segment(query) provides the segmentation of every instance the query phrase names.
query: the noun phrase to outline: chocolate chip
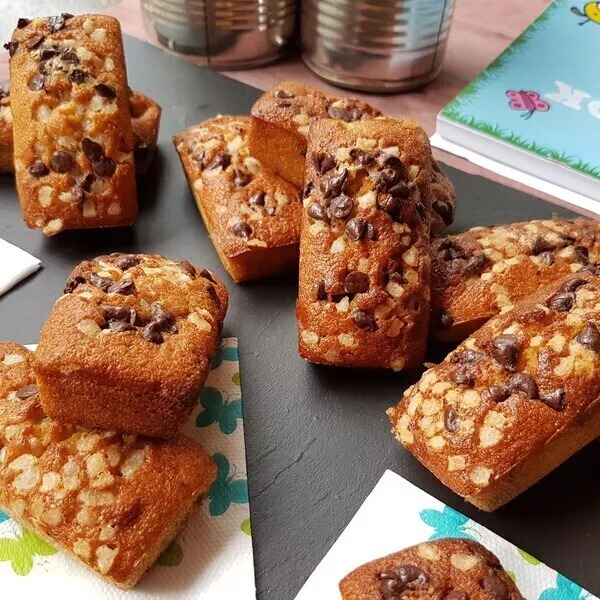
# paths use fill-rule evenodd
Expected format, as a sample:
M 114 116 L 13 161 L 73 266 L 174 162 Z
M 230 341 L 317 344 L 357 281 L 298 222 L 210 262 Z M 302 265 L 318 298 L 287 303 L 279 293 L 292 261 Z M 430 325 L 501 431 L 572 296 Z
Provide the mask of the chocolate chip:
M 42 160 L 38 159 L 28 168 L 28 172 L 35 177 L 42 177 L 49 174 L 49 170 L 47 166 L 43 162 Z
M 206 168 L 209 170 L 215 169 L 220 167 L 224 170 L 229 166 L 231 162 L 231 157 L 229 153 L 223 152 L 218 152 L 211 161 Z
M 129 323 L 122 321 L 113 320 L 109 320 L 108 325 L 109 329 L 114 332 L 122 332 L 135 330 L 136 328 L 135 326 Z
M 201 269 L 199 273 L 199 277 L 204 278 L 208 280 L 213 283 L 217 283 L 216 282 L 212 275 L 208 270 L 203 268 L 204 269 Z
M 135 309 L 125 306 L 120 306 L 100 304 L 100 308 L 104 310 L 106 319 L 110 324 L 110 321 L 117 321 L 129 324 L 130 325 L 134 325 L 137 317 L 137 313 Z
M 313 153 L 311 157 L 315 170 L 319 173 L 323 174 L 327 172 L 336 167 L 336 163 L 334 159 L 329 154 L 325 153 Z
M 95 273 L 92 273 L 89 278 L 89 281 L 93 286 L 98 288 L 105 292 L 115 283 L 111 278 L 100 276 Z
M 565 407 L 565 400 L 566 394 L 564 388 L 559 388 L 551 392 L 539 396 L 539 400 L 551 408 L 559 412 L 563 411 Z
M 348 174 L 348 170 L 345 167 L 340 173 L 331 173 L 326 177 L 321 180 L 320 187 L 326 199 L 329 198 L 340 195 Z
M 454 210 L 452 204 L 442 200 L 436 200 L 432 202 L 432 207 L 435 211 L 442 219 L 446 225 L 450 225 L 453 221 L 454 215 Z
M 368 166 L 374 162 L 374 157 L 370 154 L 361 149 L 357 148 L 353 148 L 349 151 L 349 155 L 353 160 L 353 161 L 364 167 Z
M 312 181 L 309 181 L 307 185 L 306 185 L 303 193 L 303 197 L 305 198 L 309 197 L 312 193 L 314 188 L 314 185 Z
M 544 252 L 551 251 L 556 249 L 556 244 L 551 242 L 540 236 L 537 236 L 534 241 L 532 245 L 532 252 L 534 255 L 538 255 Z
M 258 191 L 251 195 L 248 200 L 249 205 L 254 206 L 264 206 L 266 194 L 262 191 Z
M 74 69 L 69 73 L 68 78 L 72 83 L 76 84 L 80 84 L 84 82 L 86 74 L 83 70 L 79 69 Z
M 276 211 L 276 207 L 274 206 L 267 206 L 265 209 L 265 211 L 266 215 L 271 216 L 273 216 L 274 215 Z
M 454 590 L 450 590 L 443 598 L 443 600 L 469 600 L 469 597 L 467 593 L 463 591 Z
M 421 222 L 426 223 L 428 219 L 428 214 L 427 210 L 424 205 L 420 202 L 418 202 L 416 206 L 416 210 Z
M 371 223 L 367 223 L 366 228 L 366 237 L 371 241 L 376 241 L 377 239 L 377 232 L 376 227 L 372 224 Z
M 164 340 L 160 323 L 154 322 L 156 321 L 152 321 L 146 324 L 142 330 L 142 337 L 147 341 L 154 344 L 162 344 Z
M 346 234 L 351 240 L 356 241 L 360 240 L 364 235 L 366 231 L 366 221 L 361 218 L 357 217 L 350 220 L 346 225 L 345 230 Z
M 437 325 L 440 330 L 446 330 L 450 328 L 454 324 L 454 320 L 452 316 L 444 311 L 440 311 L 437 315 L 437 320 L 436 318 Z
M 577 262 L 584 265 L 587 265 L 589 261 L 589 251 L 587 247 L 581 246 L 573 246 L 573 252 L 576 263 Z
M 344 280 L 344 287 L 346 292 L 350 294 L 365 293 L 369 288 L 369 279 L 368 275 L 362 272 L 358 271 L 350 271 L 346 276 Z
M 76 275 L 69 278 L 65 286 L 64 290 L 63 290 L 65 294 L 71 293 L 80 285 L 87 282 L 87 281 L 84 277 L 80 275 Z
M 104 156 L 104 149 L 99 143 L 95 142 L 86 136 L 85 138 L 83 138 L 81 143 L 83 152 L 88 159 L 92 161 L 96 161 L 100 159 Z
M 509 388 L 513 391 L 519 391 L 524 392 L 527 398 L 534 399 L 538 397 L 538 387 L 533 377 L 526 373 L 517 373 L 512 376 L 508 382 Z
M 452 361 L 458 363 L 471 363 L 478 362 L 483 359 L 484 355 L 476 351 L 469 349 L 463 349 L 465 350 L 456 351 L 452 356 Z
M 71 202 L 73 204 L 81 204 L 85 199 L 85 192 L 78 186 L 76 185 L 71 188 L 71 193 L 72 197 Z
M 574 278 L 565 282 L 561 287 L 562 291 L 569 292 L 574 292 L 580 287 L 586 284 L 588 280 L 581 278 Z
M 70 64 L 77 64 L 79 63 L 79 59 L 76 53 L 71 50 L 66 50 L 68 51 L 63 52 L 61 56 L 62 61 L 63 61 Z
M 115 283 L 108 288 L 107 293 L 127 295 L 135 294 L 137 290 L 135 284 L 133 280 L 129 278 L 124 278 L 119 281 Z
M 283 89 L 279 89 L 274 92 L 274 97 L 280 99 L 290 99 L 295 98 L 295 94 L 292 92 L 288 90 Z
M 571 292 L 559 292 L 552 297 L 549 301 L 548 306 L 553 310 L 561 312 L 565 312 L 570 310 L 574 304 L 575 300 L 575 295 Z
M 3 46 L 7 51 L 8 49 L 9 57 L 13 57 L 17 49 L 18 49 L 19 43 L 11 40 L 3 45 Z
M 27 42 L 27 46 L 29 50 L 34 49 L 38 47 L 43 41 L 45 39 L 43 35 L 41 34 L 37 34 L 30 38 Z
M 47 60 L 41 60 L 38 66 L 38 72 L 43 75 L 47 75 L 46 68 L 49 61 Z
M 463 273 L 466 277 L 477 276 L 481 275 L 488 265 L 489 261 L 488 257 L 484 253 L 479 253 L 470 257 L 467 261 L 463 269 Z
M 511 393 L 510 389 L 508 387 L 500 385 L 492 385 L 485 390 L 482 395 L 486 401 L 490 400 L 496 403 L 499 403 L 504 401 L 510 397 Z
M 16 393 L 17 398 L 22 399 L 26 399 L 38 393 L 39 391 L 37 385 L 33 384 L 29 384 L 19 389 Z
M 278 107 L 287 108 L 292 106 L 292 104 L 289 100 L 283 99 L 275 98 L 275 101 Z
M 196 279 L 196 270 L 194 266 L 187 260 L 183 260 L 177 265 L 186 272 L 192 279 Z
M 320 280 L 317 287 L 316 299 L 320 301 L 323 300 L 327 300 L 327 293 L 325 288 L 325 284 L 324 280 Z
M 493 339 L 492 344 L 492 354 L 496 361 L 503 367 L 510 372 L 515 372 L 519 351 L 519 345 L 518 338 L 513 334 L 502 334 Z
M 451 375 L 451 380 L 456 383 L 460 385 L 472 386 L 474 383 L 474 378 L 468 365 L 460 365 Z
M 63 28 L 65 24 L 65 17 L 61 14 L 62 15 L 48 17 L 44 20 L 53 32 L 56 32 Z
M 252 235 L 252 229 L 246 222 L 240 221 L 236 223 L 230 228 L 232 232 L 236 237 L 248 238 Z
M 387 192 L 399 182 L 401 176 L 401 172 L 391 167 L 384 167 L 378 174 L 375 180 L 375 187 L 377 191 L 382 192 Z M 401 195 L 399 194 L 393 194 L 396 195 Z
M 438 259 L 448 262 L 459 259 L 463 259 L 465 258 L 462 252 L 458 249 L 453 246 L 449 246 L 442 249 L 438 254 Z
M 98 95 L 106 99 L 116 99 L 117 95 L 114 89 L 106 84 L 101 83 L 94 86 L 94 87 Z
M 344 194 L 340 194 L 332 199 L 329 205 L 328 209 L 328 213 L 331 217 L 338 218 L 345 218 L 352 212 L 354 205 L 353 200 L 348 196 Z
M 392 581 L 398 585 L 390 587 L 394 594 L 402 593 L 405 589 L 413 589 L 427 584 L 430 580 L 429 575 L 422 569 L 414 565 L 400 565 L 389 572 L 378 573 L 377 578 L 382 581 Z M 387 599 L 396 598 L 393 596 L 383 596 Z
M 159 324 L 164 332 L 176 333 L 175 322 L 175 318 L 174 314 L 159 303 L 155 303 L 152 307 L 152 315 L 151 322 L 155 322 Z
M 57 54 L 57 50 L 54 48 L 42 48 L 40 51 L 40 59 L 44 61 L 47 61 L 52 58 Z
M 234 177 L 233 179 L 234 183 L 237 187 L 243 187 L 247 185 L 252 179 L 251 175 L 247 172 L 240 169 L 233 169 Z
M 25 27 L 31 23 L 31 20 L 26 18 L 19 18 L 17 22 L 17 28 L 21 29 Z
M 220 306 L 221 303 L 215 288 L 214 286 L 209 284 L 206 289 L 208 293 L 217 306 Z
M 543 264 L 550 266 L 554 264 L 555 260 L 554 253 L 552 252 L 544 252 L 538 255 L 538 257 L 539 261 Z
M 66 173 L 72 168 L 74 163 L 73 158 L 68 152 L 62 151 L 57 151 L 52 154 L 50 164 L 51 168 L 55 171 L 62 173 Z
M 405 199 L 409 198 L 410 194 L 410 186 L 402 182 L 397 184 L 390 188 L 388 192 L 390 195 L 400 199 Z
M 319 220 L 327 222 L 329 218 L 324 208 L 317 202 L 313 202 L 308 208 L 307 212 L 308 216 L 315 220 Z
M 394 220 L 400 218 L 402 209 L 402 202 L 397 198 L 388 194 L 387 196 L 377 198 L 377 206 L 382 210 L 390 215 Z
M 34 75 L 33 75 L 29 81 L 28 86 L 30 90 L 35 91 L 39 91 L 43 89 L 45 84 L 45 76 L 39 73 Z
M 329 106 L 327 111 L 330 118 L 336 119 L 340 119 L 346 122 L 350 122 L 352 121 L 359 120 L 362 115 L 362 111 L 360 109 L 348 110 L 344 108 L 340 107 L 333 106 Z
M 490 573 L 482 580 L 482 589 L 494 600 L 509 600 L 510 594 L 507 586 L 502 579 L 494 573 Z
M 88 192 L 96 178 L 91 172 L 86 174 L 82 175 L 76 179 L 76 183 L 83 191 Z
M 113 175 L 116 170 L 116 165 L 115 161 L 107 157 L 104 156 L 97 160 L 92 163 L 92 168 L 95 174 L 101 177 L 109 177 Z
M 451 433 L 455 432 L 459 429 L 460 425 L 460 418 L 457 412 L 453 408 L 447 407 L 444 412 L 444 425 L 446 430 Z
M 600 272 L 600 263 L 591 263 L 585 266 L 584 266 L 577 271 L 578 272 L 589 272 L 596 275 Z
M 66 21 L 74 17 L 74 15 L 70 13 L 64 12 L 60 14 L 64 19 Z
M 375 320 L 372 314 L 366 311 L 362 310 L 353 310 L 352 317 L 355 324 L 359 328 L 370 332 L 374 332 L 377 328 Z
M 600 331 L 596 323 L 592 321 L 587 321 L 584 326 L 581 332 L 577 335 L 576 340 L 579 343 L 589 349 L 600 353 Z

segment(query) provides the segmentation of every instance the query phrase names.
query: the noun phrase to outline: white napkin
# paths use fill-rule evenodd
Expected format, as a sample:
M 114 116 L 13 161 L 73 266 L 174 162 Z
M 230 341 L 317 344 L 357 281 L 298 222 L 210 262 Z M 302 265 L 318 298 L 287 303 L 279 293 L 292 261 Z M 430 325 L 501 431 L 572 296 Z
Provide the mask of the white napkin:
M 360 565 L 422 542 L 447 537 L 460 537 L 474 539 L 498 556 L 504 567 L 514 580 L 525 598 L 545 600 L 598 600 L 579 586 L 502 538 L 439 501 L 388 469 L 351 521 L 300 591 L 295 600 L 340 600 L 339 581 Z
M 104 582 L 74 561 L 45 544 L 0 513 L 0 579 L 3 591 L 12 591 L 5 597 L 42 598 L 69 600 L 211 600 L 219 599 L 255 600 L 254 568 L 250 528 L 237 338 L 223 340 L 202 394 L 201 401 L 185 429 L 185 433 L 198 440 L 219 465 L 219 475 L 206 500 L 179 536 L 133 590 L 124 591 Z
M 30 275 L 39 269 L 41 265 L 41 261 L 23 250 L 0 238 L 0 295 L 2 295 L 22 280 Z

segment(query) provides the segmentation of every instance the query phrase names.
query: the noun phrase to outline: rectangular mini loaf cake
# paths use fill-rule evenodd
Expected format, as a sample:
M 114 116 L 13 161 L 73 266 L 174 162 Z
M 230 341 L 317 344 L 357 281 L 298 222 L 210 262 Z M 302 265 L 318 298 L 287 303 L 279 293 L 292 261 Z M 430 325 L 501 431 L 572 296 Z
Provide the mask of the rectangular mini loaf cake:
M 421 600 L 524 600 L 512 579 L 502 566 L 498 558 L 479 543 L 467 539 L 443 538 L 420 544 L 362 565 L 345 577 L 339 584 L 342 600 L 400 600 L 406 598 L 413 598 Z
M 266 92 L 252 107 L 249 139 L 250 151 L 262 164 L 299 188 L 303 187 L 305 173 L 308 129 L 311 122 L 323 118 L 332 118 L 348 122 L 369 120 L 382 114 L 379 110 L 356 98 L 337 97 L 306 85 L 293 82 L 281 82 L 272 89 Z M 430 156 L 430 177 L 432 181 L 432 202 L 431 235 L 435 236 L 440 235 L 445 227 L 453 222 L 456 203 L 456 198 L 453 185 L 441 171 L 434 159 Z
M 594 263 L 600 259 L 600 222 L 581 218 L 572 221 L 555 218 L 551 220 L 525 222 L 491 227 L 476 227 L 464 233 L 432 241 L 432 329 L 435 336 L 443 340 L 462 340 L 495 314 L 509 310 L 515 303 L 541 287 L 575 271 L 594 269 Z
M 588 271 L 567 276 L 517 303 L 513 309 L 493 318 L 464 342 L 439 365 L 427 371 L 419 382 L 408 389 L 397 407 L 388 411 L 396 438 L 443 483 L 480 509 L 492 511 L 524 491 L 600 434 L 600 277 Z
M 142 176 L 146 174 L 152 161 L 156 147 L 162 110 L 160 106 L 150 98 L 139 92 L 131 91 L 130 96 L 131 118 L 133 137 L 135 170 L 136 176 Z M 14 173 L 14 152 L 12 118 L 9 88 L 0 86 L 0 173 Z
M 72 16 L 64 15 L 33 20 L 21 19 L 9 43 L 16 183 L 25 222 L 31 228 L 40 229 L 48 236 L 66 229 L 133 225 L 137 214 L 137 202 L 133 156 L 133 142 L 126 75 L 120 27 L 117 20 L 109 16 L 93 15 Z
M 207 229 L 224 266 L 236 283 L 297 269 L 301 213 L 300 192 L 292 185 L 261 165 L 249 152 L 247 140 L 249 123 L 248 117 L 223 116 L 208 120 L 187 129 L 173 139 L 191 188 Z
M 424 131 L 415 122 L 384 119 L 347 123 L 341 120 L 323 119 L 314 122 L 310 127 L 307 161 L 308 165 L 301 238 L 299 292 L 297 307 L 300 355 L 309 361 L 344 366 L 391 368 L 397 370 L 418 366 L 424 356 L 429 312 L 429 210 L 430 206 L 429 141 Z
M 216 351 L 229 297 L 224 285 L 205 269 L 196 268 L 187 261 L 177 263 L 155 255 L 134 255 L 114 254 L 81 263 L 73 272 L 62 297 L 57 300 L 43 329 L 35 358 L 35 367 L 42 405 L 47 415 L 64 421 L 164 438 L 171 438 L 180 431 L 195 405 Z
M 109 582 L 123 588 L 132 588 L 184 525 L 200 499 L 207 493 L 216 476 L 216 467 L 211 458 L 193 440 L 181 435 L 170 441 L 155 441 L 128 434 L 72 426 L 46 417 L 41 408 L 29 350 L 19 345 L 2 341 L 0 345 L 0 509 Z

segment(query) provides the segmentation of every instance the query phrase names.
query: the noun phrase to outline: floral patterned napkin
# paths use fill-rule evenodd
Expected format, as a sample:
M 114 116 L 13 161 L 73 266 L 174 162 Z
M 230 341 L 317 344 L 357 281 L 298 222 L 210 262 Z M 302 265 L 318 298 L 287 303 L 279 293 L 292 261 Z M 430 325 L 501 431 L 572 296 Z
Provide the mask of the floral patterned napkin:
M 388 469 L 384 474 L 349 524 L 307 581 L 295 600 L 341 600 L 338 584 L 343 577 L 362 564 L 425 541 L 448 537 L 466 538 L 476 540 L 499 557 L 504 567 L 516 583 L 524 597 L 530 600 L 599 600 L 575 583 L 489 530 L 434 498 Z
M 254 570 L 250 526 L 238 350 L 237 338 L 228 338 L 223 340 L 195 412 L 184 430 L 186 434 L 199 441 L 207 452 L 212 455 L 218 467 L 218 476 L 205 501 L 178 537 L 132 591 L 122 591 L 106 583 L 4 515 L 0 512 L 0 578 L 4 588 L 24 598 L 60 598 L 64 600 L 157 600 L 211 600 L 218 599 L 255 600 Z

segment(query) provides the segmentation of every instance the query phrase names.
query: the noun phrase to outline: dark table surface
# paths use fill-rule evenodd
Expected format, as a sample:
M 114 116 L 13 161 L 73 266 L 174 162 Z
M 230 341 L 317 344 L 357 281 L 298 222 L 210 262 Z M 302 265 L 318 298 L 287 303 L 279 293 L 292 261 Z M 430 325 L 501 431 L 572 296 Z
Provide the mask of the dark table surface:
M 513 502 L 491 515 L 479 512 L 444 487 L 393 440 L 385 411 L 419 375 L 319 367 L 304 362 L 298 357 L 295 314 L 296 276 L 240 286 L 233 283 L 221 266 L 194 203 L 170 137 L 187 126 L 218 114 L 246 114 L 260 92 L 135 40 L 125 40 L 130 86 L 152 96 L 163 108 L 159 152 L 149 177 L 139 187 L 141 215 L 133 229 L 66 232 L 49 240 L 23 226 L 11 176 L 0 176 L 0 236 L 43 259 L 43 269 L 0 298 L 0 338 L 25 343 L 36 342 L 43 322 L 71 270 L 80 260 L 113 251 L 150 252 L 189 260 L 215 271 L 227 283 L 232 299 L 223 334 L 238 336 L 240 347 L 253 539 L 259 600 L 291 600 L 388 467 L 436 497 L 498 533 L 595 593 L 600 595 L 600 452 L 596 441 Z M 475 176 L 447 168 L 460 199 L 456 222 L 450 230 L 456 232 L 474 226 L 570 214 L 542 201 Z M 442 356 L 447 348 L 432 348 L 430 360 Z M 402 498 L 398 498 L 398 514 L 389 518 L 402 518 Z

